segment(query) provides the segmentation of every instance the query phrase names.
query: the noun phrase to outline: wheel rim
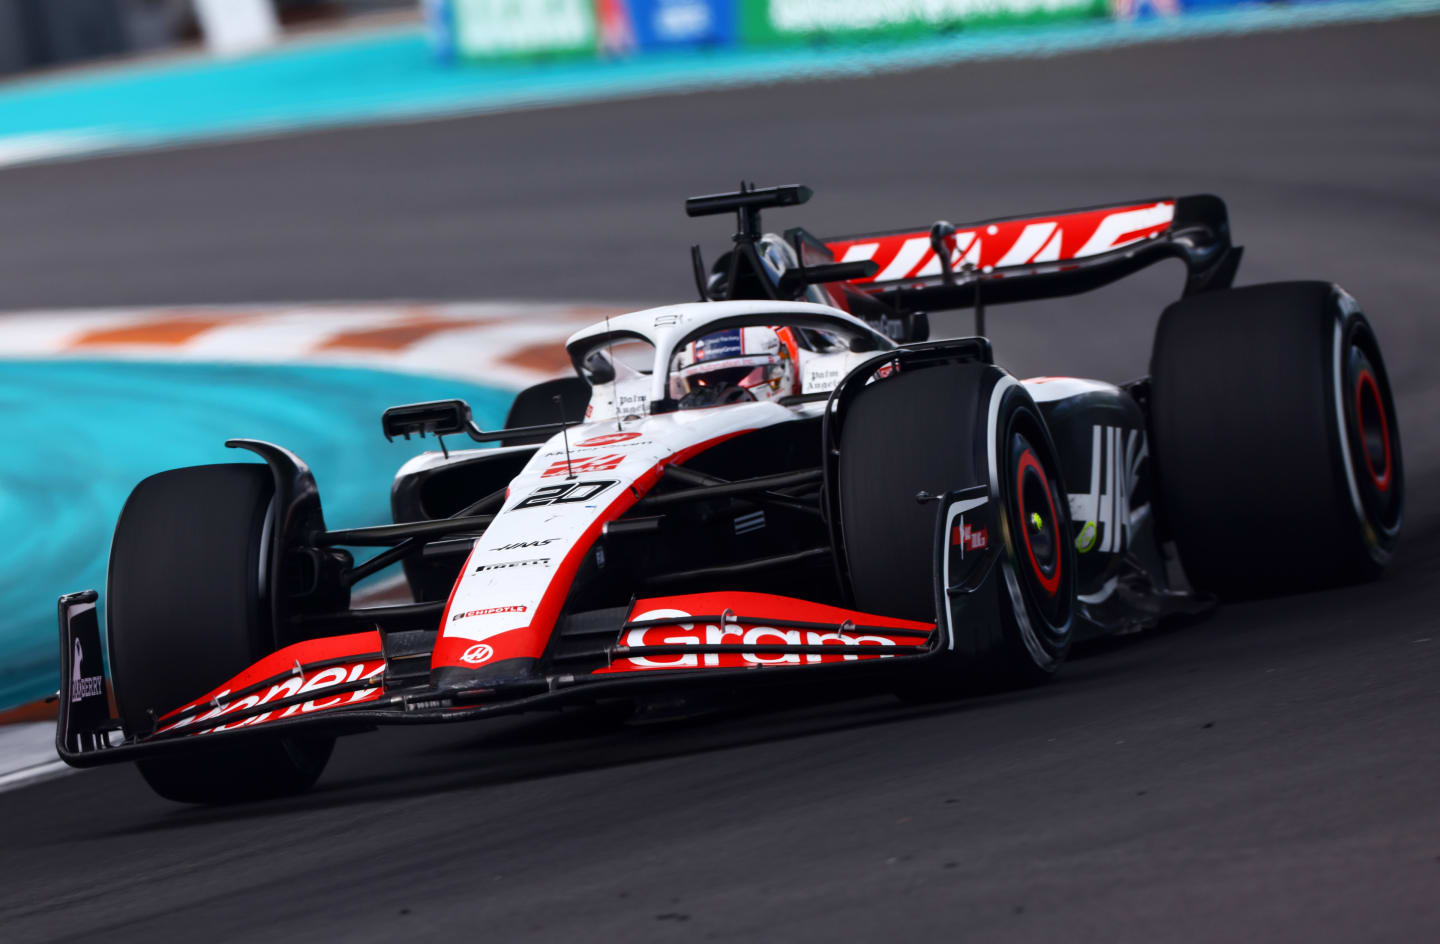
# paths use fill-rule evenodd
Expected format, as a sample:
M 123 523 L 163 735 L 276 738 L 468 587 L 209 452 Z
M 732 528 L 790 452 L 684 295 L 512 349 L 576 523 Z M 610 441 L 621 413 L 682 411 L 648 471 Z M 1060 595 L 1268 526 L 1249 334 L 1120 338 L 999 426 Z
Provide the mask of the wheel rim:
M 1028 614 L 1027 621 L 1037 644 L 1052 652 L 1066 646 L 1072 617 L 1074 578 L 1071 572 L 1073 544 L 1066 539 L 1070 526 L 1062 491 L 1053 470 L 1056 461 L 1046 441 L 1035 432 L 1039 419 L 1021 411 L 1008 427 L 1008 467 L 1004 473 L 1007 483 L 1006 514 L 1011 552 L 1012 593 Z
M 1343 375 L 1338 380 L 1345 392 L 1343 415 L 1349 445 L 1351 478 L 1357 491 L 1363 523 L 1374 532 L 1369 541 L 1377 546 L 1399 527 L 1403 497 L 1403 471 L 1398 429 L 1385 372 L 1371 336 L 1362 323 L 1349 330 Z
M 1053 494 L 1041 463 L 1027 441 L 1017 463 L 1016 492 L 1019 514 L 1018 528 L 1022 536 L 1028 564 L 1036 582 L 1046 595 L 1053 598 L 1059 591 L 1061 576 L 1061 556 L 1059 546 L 1059 521 Z
M 1385 492 L 1390 488 L 1392 474 L 1392 456 L 1389 424 L 1377 384 L 1372 373 L 1367 369 L 1362 368 L 1356 381 L 1354 397 L 1359 444 L 1370 479 L 1378 491 Z

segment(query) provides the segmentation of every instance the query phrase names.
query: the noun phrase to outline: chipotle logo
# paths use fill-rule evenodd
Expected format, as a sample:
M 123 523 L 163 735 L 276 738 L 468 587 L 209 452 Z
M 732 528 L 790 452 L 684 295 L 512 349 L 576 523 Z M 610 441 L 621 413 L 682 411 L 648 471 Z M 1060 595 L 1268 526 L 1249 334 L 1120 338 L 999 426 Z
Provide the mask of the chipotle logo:
M 452 622 L 466 618 L 503 613 L 524 613 L 529 608 L 525 605 L 510 605 L 506 606 L 493 607 L 468 611 L 456 614 L 450 618 Z

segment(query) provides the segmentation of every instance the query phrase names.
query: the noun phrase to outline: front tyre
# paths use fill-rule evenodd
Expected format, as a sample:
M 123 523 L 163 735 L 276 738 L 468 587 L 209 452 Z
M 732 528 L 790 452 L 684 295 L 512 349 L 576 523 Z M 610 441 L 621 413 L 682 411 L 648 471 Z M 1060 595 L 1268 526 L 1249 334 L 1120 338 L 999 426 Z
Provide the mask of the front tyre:
M 905 370 L 869 384 L 851 403 L 843 420 L 838 461 L 838 507 L 853 601 L 863 611 L 922 620 L 936 619 L 936 505 L 915 500 L 920 491 L 936 495 L 980 485 L 989 485 L 994 540 L 1003 542 L 1000 561 L 984 589 L 997 619 L 957 627 L 957 647 L 942 653 L 900 694 L 927 698 L 1041 682 L 1053 676 L 1069 653 L 1074 618 L 1076 563 L 1058 458 L 1040 413 L 1025 390 L 1009 375 L 991 365 L 966 363 Z
M 1033 683 L 1049 679 L 1066 657 L 1072 638 L 1077 562 L 1073 543 L 1067 537 L 1071 531 L 1066 494 L 1060 486 L 1055 452 L 1036 409 L 1018 386 L 1009 397 L 1014 406 L 1009 410 L 1008 449 L 1008 460 L 1002 471 L 1010 487 L 999 490 L 1004 497 L 1005 556 L 1001 571 L 1011 601 L 1006 613 L 1014 624 L 1013 637 L 1025 651 L 1013 653 L 1009 660 L 1021 681 Z
M 227 464 L 176 469 L 149 477 L 136 486 L 119 516 L 111 549 L 106 606 L 110 663 L 117 707 L 126 732 L 148 732 L 159 716 L 222 684 L 279 647 L 268 609 L 266 532 L 273 514 L 273 479 L 266 465 Z M 180 802 L 214 803 L 267 798 L 302 792 L 317 780 L 333 748 L 333 738 L 248 737 L 231 743 L 208 745 L 136 762 L 141 774 L 158 795 Z

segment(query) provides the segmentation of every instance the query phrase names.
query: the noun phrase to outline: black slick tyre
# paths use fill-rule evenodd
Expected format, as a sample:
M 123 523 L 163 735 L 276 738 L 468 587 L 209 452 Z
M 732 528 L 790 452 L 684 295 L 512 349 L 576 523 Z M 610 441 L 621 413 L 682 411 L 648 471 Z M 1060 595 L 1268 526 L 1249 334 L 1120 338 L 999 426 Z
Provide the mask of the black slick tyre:
M 1399 429 L 1384 363 L 1373 331 L 1352 297 L 1326 282 L 1284 282 L 1197 295 L 1170 305 L 1162 316 L 1152 352 L 1151 449 L 1156 461 L 1160 522 L 1175 544 L 1189 580 L 1198 588 L 1231 599 L 1324 588 L 1378 577 L 1392 556 L 1403 518 L 1404 482 Z
M 268 467 L 256 464 L 225 464 L 178 469 L 151 476 L 136 486 L 120 514 L 111 548 L 106 605 L 109 657 L 117 707 L 127 732 L 152 730 L 156 717 L 205 694 L 278 647 L 266 596 L 264 534 L 272 507 L 273 481 Z M 210 803 L 266 798 L 304 791 L 319 777 L 333 746 L 333 739 L 247 736 L 232 743 L 197 748 L 137 761 L 141 774 L 159 795 L 181 802 Z
M 919 491 L 937 495 L 982 484 L 990 485 L 993 531 L 990 539 L 1004 542 L 1000 559 L 984 590 L 994 596 L 995 625 L 965 625 L 962 645 L 936 658 L 906 694 L 925 698 L 1037 683 L 1051 678 L 1067 656 L 1072 637 L 1076 568 L 1067 504 L 1056 453 L 1038 409 L 1022 387 L 1001 370 L 985 364 L 953 364 L 906 371 L 869 385 L 852 403 L 844 420 L 838 464 L 839 509 L 853 603 L 862 611 L 927 621 L 936 619 L 936 504 L 916 502 Z

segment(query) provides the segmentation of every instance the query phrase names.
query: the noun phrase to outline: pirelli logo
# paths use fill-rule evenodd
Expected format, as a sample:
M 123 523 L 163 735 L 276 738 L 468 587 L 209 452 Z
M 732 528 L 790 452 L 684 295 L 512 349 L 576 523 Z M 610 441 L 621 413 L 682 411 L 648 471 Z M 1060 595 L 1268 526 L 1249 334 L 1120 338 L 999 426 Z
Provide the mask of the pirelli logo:
M 478 573 L 486 571 L 496 571 L 530 567 L 549 566 L 551 558 L 540 558 L 492 563 L 483 563 L 474 568 L 473 573 Z

